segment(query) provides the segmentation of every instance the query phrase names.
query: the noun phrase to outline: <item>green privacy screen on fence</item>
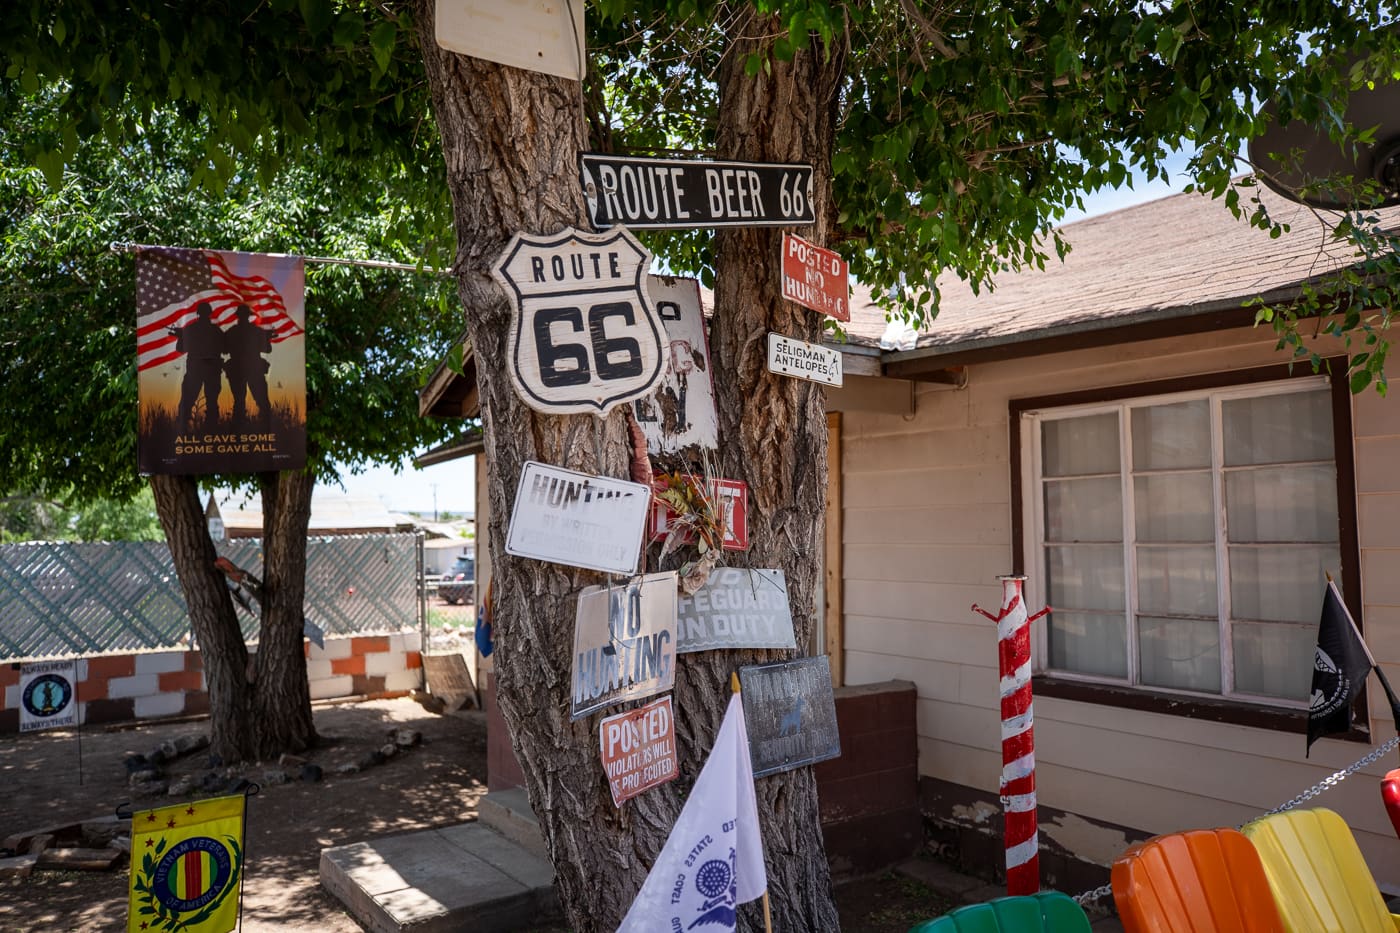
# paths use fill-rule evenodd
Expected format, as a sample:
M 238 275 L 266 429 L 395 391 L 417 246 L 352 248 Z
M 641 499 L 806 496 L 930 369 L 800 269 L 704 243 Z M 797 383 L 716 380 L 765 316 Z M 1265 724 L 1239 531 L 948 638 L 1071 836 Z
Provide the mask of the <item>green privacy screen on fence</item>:
M 190 634 L 185 604 L 166 543 L 162 542 L 73 543 L 39 542 L 0 546 L 0 661 L 175 647 Z M 305 614 L 328 635 L 394 632 L 419 628 L 421 539 L 415 534 L 321 536 L 308 539 Z M 262 549 L 259 540 L 247 539 L 220 543 L 218 553 L 256 575 L 262 576 Z M 257 638 L 258 619 L 236 606 L 246 639 Z

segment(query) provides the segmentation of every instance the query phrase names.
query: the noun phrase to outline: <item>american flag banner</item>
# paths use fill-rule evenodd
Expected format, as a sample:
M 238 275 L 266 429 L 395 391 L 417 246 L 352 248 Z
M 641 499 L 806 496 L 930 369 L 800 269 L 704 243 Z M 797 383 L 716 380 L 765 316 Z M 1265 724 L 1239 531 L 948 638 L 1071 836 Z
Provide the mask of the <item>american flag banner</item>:
M 302 326 L 290 316 L 283 295 L 265 275 L 236 275 L 229 270 L 229 262 L 237 257 L 256 258 L 281 268 L 284 276 L 295 279 L 298 290 L 295 300 L 300 306 L 305 260 L 295 256 L 245 254 L 165 247 L 147 247 L 137 253 L 138 372 L 157 367 L 181 357 L 170 329 L 183 327 L 195 319 L 195 307 L 202 301 L 212 306 L 214 322 L 222 328 L 233 324 L 236 306 L 246 304 L 253 310 L 253 323 L 275 331 L 274 344 L 304 333 Z
M 247 473 L 299 468 L 305 464 L 305 260 L 295 256 L 149 246 L 136 249 L 137 371 L 140 404 L 138 458 L 142 474 Z

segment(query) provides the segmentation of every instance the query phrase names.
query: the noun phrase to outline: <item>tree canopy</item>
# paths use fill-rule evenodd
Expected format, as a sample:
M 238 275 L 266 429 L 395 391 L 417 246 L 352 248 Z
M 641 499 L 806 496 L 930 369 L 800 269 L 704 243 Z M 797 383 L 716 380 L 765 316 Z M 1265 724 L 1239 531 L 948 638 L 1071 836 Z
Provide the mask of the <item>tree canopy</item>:
M 132 256 L 109 249 L 112 243 L 152 243 L 349 258 L 450 261 L 445 198 L 430 166 L 338 163 L 313 148 L 291 154 L 266 182 L 249 173 L 234 173 L 209 190 L 195 179 L 206 160 L 207 121 L 166 107 L 130 117 L 138 132 L 129 138 L 86 137 L 74 150 L 56 187 L 29 159 L 60 95 L 53 87 L 0 97 L 0 213 L 8 232 L 0 246 L 0 261 L 8 272 L 0 290 L 0 380 L 17 389 L 0 399 L 8 439 L 0 459 L 0 489 L 66 488 L 65 499 L 128 498 L 140 485 L 136 469 L 135 274 Z M 456 426 L 419 418 L 414 393 L 462 329 L 445 280 L 433 274 L 313 264 L 307 274 L 308 457 L 317 475 L 328 478 L 371 462 L 398 462 L 407 452 L 450 436 Z
M 1172 3 L 1003 0 L 991 4 L 754 0 L 752 6 L 782 25 L 744 65 L 754 75 L 806 48 L 848 50 L 833 158 L 835 245 L 850 258 L 853 273 L 904 315 L 923 318 L 937 312 L 936 274 L 951 269 L 982 287 L 1002 268 L 1041 263 L 1062 245 L 1050 226 L 1088 192 L 1163 176 L 1165 159 L 1184 149 L 1196 186 L 1218 197 L 1242 173 L 1241 142 L 1264 129 L 1260 105 L 1272 98 L 1282 122 L 1298 116 L 1343 130 L 1335 117 L 1347 89 L 1393 76 L 1398 41 L 1382 2 Z M 163 106 L 203 123 L 202 146 L 186 169 L 191 182 L 215 188 L 254 168 L 266 181 L 289 154 L 310 145 L 331 159 L 369 159 L 436 172 L 436 134 L 407 4 L 307 0 L 183 5 L 28 2 L 2 13 L 9 93 L 49 88 L 51 107 L 19 151 L 54 183 L 82 140 L 98 133 L 117 143 L 140 137 L 142 116 Z M 601 0 L 588 11 L 589 70 L 584 97 L 592 147 L 607 150 L 713 152 L 723 28 L 745 5 L 707 0 Z M 673 269 L 713 275 L 713 239 L 698 233 L 648 235 Z M 1261 226 L 1271 221 L 1246 192 L 1229 205 Z M 1338 69 L 1337 50 L 1360 52 L 1362 67 Z

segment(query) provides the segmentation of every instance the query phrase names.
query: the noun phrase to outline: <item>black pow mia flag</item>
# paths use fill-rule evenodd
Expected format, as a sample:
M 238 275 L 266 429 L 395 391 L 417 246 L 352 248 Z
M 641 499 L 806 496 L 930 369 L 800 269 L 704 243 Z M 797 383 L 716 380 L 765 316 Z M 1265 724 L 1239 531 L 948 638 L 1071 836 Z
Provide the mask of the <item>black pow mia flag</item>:
M 1314 659 L 1307 728 L 1307 753 L 1318 738 L 1329 734 L 1349 731 L 1353 702 L 1360 693 L 1373 666 L 1369 653 L 1334 582 L 1329 580 L 1324 598 Z

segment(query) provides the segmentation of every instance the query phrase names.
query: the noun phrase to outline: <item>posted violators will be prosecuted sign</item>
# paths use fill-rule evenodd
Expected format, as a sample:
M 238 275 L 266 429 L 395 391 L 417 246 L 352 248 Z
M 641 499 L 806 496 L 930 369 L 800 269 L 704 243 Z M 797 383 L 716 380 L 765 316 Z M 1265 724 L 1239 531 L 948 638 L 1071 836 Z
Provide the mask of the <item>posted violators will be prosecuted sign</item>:
M 671 698 L 667 696 L 634 710 L 604 719 L 600 725 L 600 745 L 601 757 L 615 805 L 620 807 L 624 801 L 656 786 L 674 779 L 678 774 L 674 727 Z
M 840 351 L 820 345 L 808 343 L 771 332 L 768 336 L 768 371 L 835 386 L 843 385 L 842 361 Z

